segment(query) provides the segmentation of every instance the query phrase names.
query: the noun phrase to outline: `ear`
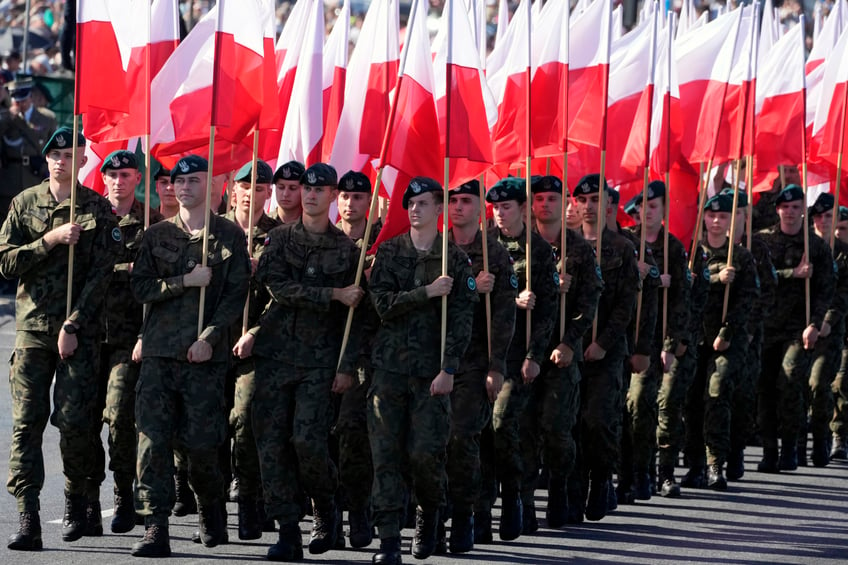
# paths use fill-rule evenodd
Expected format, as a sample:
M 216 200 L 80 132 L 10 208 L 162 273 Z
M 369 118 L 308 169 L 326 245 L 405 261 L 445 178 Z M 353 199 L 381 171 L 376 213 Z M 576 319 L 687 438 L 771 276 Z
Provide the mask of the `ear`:
M 81 156 L 80 163 L 79 168 L 80 168 L 84 167 L 88 160 L 88 156 L 83 153 L 82 158 Z

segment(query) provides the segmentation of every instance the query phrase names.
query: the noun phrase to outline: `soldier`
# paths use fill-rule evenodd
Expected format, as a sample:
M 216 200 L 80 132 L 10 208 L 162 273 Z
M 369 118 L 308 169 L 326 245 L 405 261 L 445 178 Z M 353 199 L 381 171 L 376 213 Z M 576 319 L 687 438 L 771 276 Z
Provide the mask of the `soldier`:
M 11 104 L 8 110 L 4 108 L 0 109 L 0 173 L 0 221 L 4 220 L 12 199 L 25 188 L 30 187 L 43 181 L 48 175 L 48 168 L 40 150 L 57 127 L 55 114 L 48 109 L 37 108 L 33 105 L 31 96 L 32 86 L 30 82 L 19 82 L 7 86 L 11 95 Z
M 18 194 L 12 201 L 7 218 L 0 231 L 0 273 L 5 278 L 19 277 L 16 306 L 16 335 L 10 370 L 13 424 L 7 490 L 16 497 L 21 527 L 9 540 L 9 549 L 34 550 L 42 548 L 38 501 L 44 480 L 44 464 L 40 441 L 48 419 L 59 429 L 62 463 L 65 476 L 65 512 L 62 531 L 63 541 L 75 541 L 85 534 L 87 500 L 96 498 L 98 486 L 88 482 L 96 473 L 91 437 L 97 396 L 97 369 L 101 333 L 100 314 L 122 237 L 107 199 L 78 184 L 74 222 L 69 222 L 73 147 L 77 144 L 77 167 L 84 166 L 84 136 L 75 137 L 69 128 L 59 128 L 42 148 L 51 174 L 47 180 Z M 69 254 L 68 245 L 74 245 L 75 270 L 71 287 L 70 315 L 65 316 Z M 55 375 L 54 412 L 50 417 L 50 387 Z
M 504 385 L 495 402 L 493 413 L 494 470 L 501 485 L 502 514 L 499 529 L 500 540 L 509 541 L 520 536 L 523 530 L 523 513 L 521 489 L 524 472 L 520 441 L 520 422 L 529 398 L 532 384 L 540 374 L 542 364 L 550 357 L 546 354 L 558 315 L 559 281 L 551 247 L 531 226 L 525 226 L 526 198 L 525 180 L 512 177 L 499 180 L 487 193 L 486 200 L 492 204 L 498 239 L 510 254 L 518 281 L 517 288 L 523 288 L 516 298 L 517 311 L 514 337 L 509 348 Z M 484 488 L 481 512 L 483 525 L 487 525 L 492 502 Z M 528 236 L 530 239 L 531 260 L 526 257 Z M 483 540 L 489 539 L 489 533 L 482 529 Z M 529 277 L 527 271 L 528 262 L 531 269 Z M 532 290 L 528 290 L 528 278 Z
M 406 510 L 404 500 L 404 472 L 410 473 L 418 505 L 412 551 L 414 557 L 422 560 L 435 552 L 439 509 L 445 504 L 445 456 L 449 439 L 451 410 L 450 397 L 460 362 L 470 342 L 477 291 L 468 258 L 455 244 L 448 242 L 447 275 L 442 275 L 442 238 L 437 229 L 439 216 L 443 210 L 443 188 L 432 178 L 414 177 L 402 195 L 402 207 L 408 211 L 411 230 L 380 244 L 370 279 L 371 300 L 381 319 L 372 350 L 373 382 L 369 395 L 368 424 L 375 475 L 373 493 L 374 517 L 381 541 L 380 550 L 373 558 L 374 564 L 401 564 L 400 533 L 401 522 Z M 447 319 L 442 319 L 442 297 L 447 297 Z M 440 326 L 445 329 L 444 352 L 440 346 Z
M 524 477 L 522 483 L 522 500 L 524 511 L 524 534 L 537 530 L 533 497 L 539 466 L 539 454 L 543 454 L 545 468 L 548 473 L 548 500 L 546 518 L 548 528 L 559 528 L 565 525 L 567 517 L 567 479 L 574 469 L 576 458 L 576 447 L 573 434 L 580 407 L 580 376 L 579 364 L 582 360 L 584 334 L 591 329 L 603 285 L 592 247 L 575 232 L 569 229 L 566 233 L 566 249 L 562 250 L 562 198 L 568 198 L 559 179 L 551 176 L 536 178 L 532 185 L 534 214 L 537 232 L 552 246 L 560 275 L 560 300 L 565 301 L 565 325 L 561 327 L 559 316 L 547 350 L 548 358 L 542 363 L 541 374 L 532 386 L 529 402 L 521 423 L 521 446 L 524 456 Z
M 635 307 L 636 295 L 641 287 L 636 259 L 636 251 L 630 242 L 610 229 L 605 228 L 602 235 L 602 248 L 599 262 L 604 285 L 595 322 L 597 329 L 585 335 L 583 340 L 584 354 L 583 377 L 581 381 L 581 411 L 579 429 L 582 460 L 581 479 L 573 475 L 581 493 L 574 510 L 576 520 L 581 521 L 588 477 L 588 500 L 585 507 L 585 518 L 594 521 L 602 519 L 606 515 L 611 473 L 619 458 L 621 416 L 622 372 L 624 360 L 627 353 L 626 333 Z M 598 174 L 591 174 L 583 177 L 573 191 L 582 220 L 582 234 L 592 245 L 598 238 L 598 219 L 601 214 L 608 215 L 610 210 L 599 210 L 601 180 Z M 605 180 L 602 188 L 609 190 Z
M 191 154 L 181 159 L 170 174 L 180 206 L 179 215 L 150 227 L 146 232 L 131 274 L 132 291 L 140 302 L 150 305 L 142 330 L 142 364 L 136 391 L 136 417 L 138 433 L 138 492 L 146 527 L 144 538 L 133 546 L 132 555 L 146 557 L 165 557 L 170 555 L 168 521 L 173 495 L 173 451 L 177 445 L 188 458 L 189 478 L 198 500 L 200 538 L 204 546 L 213 547 L 227 541 L 224 492 L 225 484 L 219 466 L 218 451 L 226 436 L 224 385 L 231 341 L 230 331 L 243 309 L 247 295 L 250 267 L 244 232 L 227 220 L 211 214 L 206 225 L 206 194 L 208 162 Z M 208 266 L 202 266 L 203 238 L 208 238 Z M 198 314 L 202 306 L 203 327 L 198 336 Z M 201 288 L 205 288 L 205 302 L 200 305 Z
M 257 449 L 252 426 L 251 409 L 255 391 L 255 368 L 253 359 L 243 355 L 245 342 L 251 340 L 253 336 L 243 332 L 243 328 L 255 328 L 260 314 L 270 298 L 266 290 L 258 284 L 255 277 L 251 277 L 246 320 L 239 319 L 232 329 L 233 336 L 241 336 L 233 348 L 234 361 L 228 372 L 228 379 L 234 380 L 234 403 L 229 415 L 229 423 L 232 435 L 232 454 L 234 479 L 238 486 L 236 500 L 238 504 L 238 537 L 243 540 L 258 539 L 262 536 L 264 507 L 261 494 L 260 469 Z M 249 234 L 251 272 L 255 273 L 260 258 L 265 248 L 265 241 L 272 229 L 281 224 L 267 215 L 263 211 L 266 201 L 270 196 L 273 171 L 264 161 L 258 160 L 256 164 L 256 180 L 255 189 L 251 195 L 252 167 L 250 161 L 241 167 L 234 177 L 235 206 L 224 217 L 237 225 Z M 253 210 L 253 225 L 249 224 L 251 206 Z
M 759 199 L 753 207 L 752 212 L 752 230 L 756 232 L 770 228 L 780 221 L 775 209 L 777 199 L 783 188 L 792 185 L 800 185 L 801 179 L 797 166 L 793 165 L 781 165 L 778 169 L 782 168 L 783 176 L 775 178 L 769 191 L 759 192 Z
M 449 216 L 453 226 L 450 235 L 451 240 L 468 255 L 480 299 L 475 309 L 472 339 L 455 376 L 451 398 L 452 420 L 448 452 L 447 471 L 452 511 L 451 520 L 450 549 L 451 553 L 464 553 L 473 549 L 475 527 L 473 509 L 481 491 L 480 439 L 482 431 L 491 421 L 491 406 L 503 385 L 507 355 L 515 324 L 515 299 L 518 283 L 508 252 L 497 240 L 494 234 L 485 239 L 489 271 L 483 269 L 483 239 L 479 224 L 481 200 L 479 181 L 472 180 L 450 191 Z M 491 322 L 487 323 L 486 295 L 490 296 Z
M 758 471 L 771 473 L 797 469 L 797 445 L 804 408 L 804 397 L 810 360 L 810 352 L 814 349 L 834 292 L 834 273 L 832 256 L 825 242 L 813 233 L 809 233 L 809 256 L 804 256 L 804 194 L 802 188 L 793 184 L 786 187 L 776 198 L 776 207 L 780 220 L 779 224 L 760 233 L 768 246 L 778 275 L 777 293 L 781 306 L 764 324 L 763 364 L 758 390 L 758 421 L 763 443 L 763 458 L 758 467 Z M 810 301 L 810 315 L 807 321 L 805 302 L 807 295 Z M 804 279 L 809 279 L 810 293 L 806 295 Z M 781 441 L 780 459 L 778 459 L 778 437 Z
M 582 225 L 582 219 L 577 209 L 575 201 L 573 197 L 567 197 L 567 203 L 565 219 L 565 223 L 567 228 L 575 231 L 579 231 Z
M 101 474 L 105 461 L 100 435 L 102 421 L 108 424 L 109 467 L 114 477 L 114 513 L 110 529 L 115 533 L 126 533 L 135 527 L 135 514 L 132 490 L 136 464 L 135 389 L 140 367 L 131 357 L 133 348 L 141 331 L 143 308 L 135 301 L 130 284 L 130 274 L 144 234 L 145 206 L 135 199 L 135 187 L 142 180 L 135 154 L 124 149 L 108 154 L 100 168 L 109 201 L 117 218 L 122 235 L 123 245 L 106 294 L 103 340 L 100 353 L 99 392 L 92 437 L 98 466 L 96 480 L 98 487 L 105 477 Z M 89 500 L 87 511 L 87 535 L 100 535 L 102 531 L 99 498 Z M 155 211 L 151 211 L 150 222 L 155 223 L 164 219 Z
M 159 213 L 166 219 L 174 217 L 179 211 L 179 203 L 176 198 L 174 191 L 174 187 L 170 179 L 170 175 L 171 171 L 164 167 L 158 161 L 152 164 L 152 173 L 151 178 L 155 181 L 156 192 L 159 198 Z
M 848 347 L 844 341 L 841 345 L 841 360 L 838 372 L 832 386 L 832 390 L 835 396 L 835 409 L 830 424 L 833 442 L 830 457 L 836 460 L 844 460 L 848 458 L 848 442 L 846 438 L 848 434 L 848 380 L 844 377 L 848 369 Z M 843 243 L 848 244 L 848 208 L 840 206 L 835 232 L 838 239 Z
M 319 163 L 308 168 L 300 178 L 304 216 L 298 222 L 281 226 L 271 231 L 257 270 L 257 281 L 266 288 L 272 298 L 255 332 L 256 389 L 252 409 L 252 421 L 258 450 L 267 518 L 280 522 L 279 541 L 268 549 L 268 560 L 288 561 L 302 559 L 302 542 L 298 524 L 301 514 L 299 501 L 302 488 L 313 501 L 313 527 L 309 545 L 310 554 L 321 554 L 333 548 L 337 538 L 338 513 L 334 498 L 338 487 L 337 470 L 329 455 L 328 444 L 332 405 L 331 392 L 340 394 L 352 387 L 354 363 L 358 354 L 359 321 L 355 318 L 349 343 L 340 362 L 339 355 L 348 307 L 356 307 L 365 291 L 354 283 L 358 257 L 355 245 L 328 221 L 329 207 L 338 195 L 336 171 L 328 165 Z
M 640 207 L 641 205 L 641 193 L 639 193 L 633 197 L 624 205 L 623 210 L 633 221 L 635 225 L 639 225 L 641 221 Z
M 277 169 L 273 178 L 273 182 L 275 189 L 274 194 L 277 205 L 276 218 L 283 223 L 296 223 L 300 218 L 302 213 L 301 198 L 301 184 L 300 180 L 305 170 L 304 165 L 297 161 L 289 161 Z

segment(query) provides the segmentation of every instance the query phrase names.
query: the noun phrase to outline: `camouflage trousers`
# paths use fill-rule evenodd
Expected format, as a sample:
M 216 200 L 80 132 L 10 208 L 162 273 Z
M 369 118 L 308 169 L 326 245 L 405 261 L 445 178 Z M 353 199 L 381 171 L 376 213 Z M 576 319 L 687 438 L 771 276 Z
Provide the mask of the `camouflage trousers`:
M 662 362 L 659 348 L 655 348 L 651 355 L 649 368 L 641 373 L 630 373 L 630 384 L 626 394 L 626 417 L 629 421 L 631 457 L 634 471 L 647 472 L 650 466 L 652 455 L 657 443 L 658 396 L 659 386 L 662 380 Z
M 225 489 L 218 459 L 218 451 L 226 436 L 226 422 L 224 392 L 226 364 L 210 362 L 195 364 L 179 360 L 156 357 L 148 357 L 143 360 L 137 385 L 135 410 L 138 435 L 137 475 L 138 479 L 138 497 L 141 503 L 141 514 L 152 517 L 152 524 L 166 525 L 174 496 L 174 447 L 178 447 L 186 457 L 190 484 L 196 495 L 200 505 L 208 506 L 219 502 Z
M 367 414 L 367 394 L 372 382 L 372 370 L 369 363 L 357 369 L 355 386 L 342 395 L 339 404 L 338 415 L 333 432 L 338 441 L 339 481 L 344 490 L 348 510 L 360 511 L 367 510 L 370 506 L 373 477 L 373 468 L 368 431 Z
M 829 423 L 832 418 L 834 409 L 834 394 L 832 388 L 841 360 L 841 345 L 845 338 L 844 324 L 838 324 L 828 336 L 817 340 L 812 356 L 809 379 L 809 385 L 805 390 L 805 408 L 809 407 L 810 415 L 810 430 L 814 437 L 827 437 Z M 802 427 L 806 422 L 806 409 L 804 409 L 804 419 L 801 423 Z
M 60 451 L 65 479 L 65 492 L 69 494 L 88 494 L 90 484 L 87 479 L 95 473 L 95 460 L 91 452 L 91 432 L 96 403 L 99 338 L 79 335 L 77 351 L 68 359 L 60 360 L 55 339 L 43 334 L 18 331 L 16 338 L 16 347 L 10 359 L 10 383 L 12 414 L 12 428 L 7 491 L 16 497 L 18 512 L 39 510 L 39 496 L 45 480 L 44 462 L 42 448 L 43 434 L 48 421 L 60 431 Z M 55 375 L 52 399 L 52 415 L 50 389 Z M 21 348 L 22 342 L 30 342 Z
M 843 437 L 848 436 L 848 377 L 845 376 L 848 371 L 848 348 L 843 343 L 841 354 L 841 360 L 839 370 L 832 384 L 832 389 L 835 399 L 835 409 L 830 424 L 831 433 Z
M 807 375 L 810 363 L 810 353 L 804 349 L 801 340 L 789 340 L 766 343 L 763 348 L 761 376 L 758 385 L 758 421 L 764 448 L 776 448 L 778 444 L 777 440 L 781 439 L 792 445 L 796 445 L 804 416 L 804 396 L 808 381 Z
M 697 370 L 697 347 L 689 346 L 683 355 L 673 360 L 670 371 L 663 376 L 658 395 L 658 423 L 656 433 L 656 437 L 658 449 L 658 465 L 676 467 L 680 450 L 684 447 L 685 437 L 683 416 L 688 392 Z
M 229 415 L 229 422 L 232 439 L 232 454 L 233 474 L 239 479 L 239 496 L 247 498 L 258 498 L 261 492 L 261 484 L 259 459 L 252 424 L 251 412 L 255 391 L 255 380 L 254 361 L 249 359 L 235 361 L 230 371 L 235 373 L 234 403 Z
M 493 463 L 497 480 L 501 483 L 502 489 L 511 491 L 516 493 L 520 492 L 523 475 L 523 465 L 520 441 L 520 422 L 529 398 L 530 387 L 524 383 L 521 373 L 522 362 L 511 361 L 507 363 L 507 374 L 504 381 L 503 387 L 495 401 L 492 418 L 493 442 L 494 454 Z
M 731 409 L 731 450 L 744 450 L 748 441 L 755 432 L 757 407 L 757 384 L 761 368 L 763 330 L 761 323 L 755 325 L 752 338 L 747 347 L 741 369 L 736 374 Z
M 625 347 L 623 341 L 610 349 L 602 360 L 585 362 L 582 367 L 582 378 L 580 382 L 580 436 L 583 469 L 601 475 L 610 473 L 618 463 L 620 452 L 620 440 L 622 416 L 622 375 L 625 359 Z
M 374 482 L 372 492 L 374 519 L 381 539 L 400 536 L 401 520 L 405 513 L 404 496 L 406 485 L 405 474 L 411 478 L 415 497 L 420 507 L 427 511 L 437 510 L 445 504 L 445 475 L 446 453 L 451 423 L 451 396 L 430 396 L 431 379 L 409 376 L 382 369 L 375 369 L 371 388 L 368 393 L 368 425 L 374 469 Z
M 470 514 L 480 494 L 481 480 L 480 440 L 482 431 L 491 420 L 492 409 L 488 399 L 486 388 L 487 370 L 472 370 L 457 374 L 454 379 L 454 386 L 450 397 L 452 416 L 446 469 L 447 473 L 450 498 L 454 511 Z
M 573 430 L 580 408 L 580 372 L 576 362 L 565 368 L 560 368 L 547 360 L 542 366 L 540 374 L 530 387 L 528 403 L 520 422 L 520 441 L 523 463 L 521 497 L 526 504 L 532 505 L 542 460 L 551 480 L 565 482 L 574 469 L 576 457 L 576 447 L 573 435 Z
M 270 519 L 278 519 L 283 525 L 297 524 L 302 511 L 300 503 L 302 490 L 312 499 L 317 507 L 325 507 L 333 503 L 338 484 L 337 469 L 330 457 L 328 445 L 332 410 L 331 388 L 334 376 L 332 368 L 300 368 L 264 357 L 255 357 L 255 389 L 251 413 L 253 431 L 257 445 L 266 515 Z

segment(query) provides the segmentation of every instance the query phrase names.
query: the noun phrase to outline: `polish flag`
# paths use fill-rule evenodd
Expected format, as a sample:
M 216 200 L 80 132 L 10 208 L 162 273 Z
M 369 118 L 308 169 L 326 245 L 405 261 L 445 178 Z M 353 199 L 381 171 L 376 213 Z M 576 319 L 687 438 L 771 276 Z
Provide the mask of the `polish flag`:
M 128 18 L 132 17 L 133 11 L 124 9 L 124 2 L 116 0 L 78 0 L 76 8 L 75 87 L 74 115 L 90 112 L 93 108 L 126 115 L 129 111 L 129 93 L 126 87 L 126 73 L 114 27 L 112 21 L 119 17 Z
M 442 17 L 440 34 L 445 37 L 434 59 L 436 103 L 439 121 L 441 154 L 450 159 L 449 168 L 450 187 L 456 186 L 478 177 L 490 167 L 492 162 L 491 131 L 497 119 L 497 110 L 482 69 L 482 57 L 474 42 L 474 36 L 464 0 L 447 0 Z
M 569 54 L 569 0 L 550 0 L 545 8 L 544 17 L 537 22 L 533 40 L 533 51 L 536 64 L 532 74 L 531 85 L 531 137 L 535 156 L 550 156 L 561 155 L 566 149 L 567 126 L 568 122 Z
M 323 115 L 324 131 L 322 141 L 322 161 L 329 162 L 344 102 L 344 93 L 348 60 L 349 31 L 350 23 L 349 3 L 345 2 L 341 9 L 333 28 L 324 46 L 322 85 Z
M 822 94 L 818 107 L 813 128 L 815 144 L 814 153 L 817 157 L 834 165 L 837 161 L 838 155 L 844 151 L 848 137 L 846 133 L 848 117 L 848 59 L 844 55 L 848 50 L 848 28 L 842 34 L 834 49 L 832 59 L 828 59 L 822 81 Z
M 259 118 L 258 130 L 272 130 L 279 129 L 282 119 L 279 106 L 269 101 L 273 101 L 277 94 L 276 67 L 275 38 L 276 33 L 275 0 L 260 0 L 261 20 L 264 24 L 263 41 L 263 77 L 262 82 L 263 86 L 262 95 L 263 104 Z
M 834 4 L 833 8 L 825 21 L 820 33 L 813 46 L 806 63 L 806 81 L 807 93 L 805 125 L 807 129 L 808 143 L 814 154 L 817 153 L 817 147 L 821 140 L 822 127 L 823 123 L 820 118 L 817 128 L 815 123 L 821 104 L 826 104 L 828 100 L 822 101 L 824 89 L 823 81 L 825 72 L 825 61 L 829 62 L 833 60 L 832 53 L 840 53 L 834 49 L 844 32 L 848 27 L 848 8 L 846 8 L 844 0 L 840 0 Z
M 508 26 L 510 22 L 508 0 L 499 0 L 497 18 L 496 39 L 495 44 L 500 43 L 506 34 Z
M 763 7 L 758 54 L 758 67 L 762 69 L 773 48 L 780 37 L 778 30 L 779 21 L 776 16 L 772 0 L 765 0 Z

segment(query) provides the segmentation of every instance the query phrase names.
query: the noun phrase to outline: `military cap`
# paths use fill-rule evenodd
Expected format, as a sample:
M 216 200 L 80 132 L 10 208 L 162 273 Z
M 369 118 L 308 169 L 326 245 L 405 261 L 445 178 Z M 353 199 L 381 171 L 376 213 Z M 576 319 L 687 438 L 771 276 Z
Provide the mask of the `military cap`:
M 275 184 L 278 180 L 295 181 L 300 182 L 300 177 L 305 171 L 305 167 L 302 163 L 293 160 L 284 164 L 278 168 L 273 177 L 273 181 Z
M 450 189 L 449 194 L 451 196 L 464 194 L 476 196 L 480 197 L 480 188 L 479 181 L 475 180 L 471 180 L 455 188 Z
M 600 189 L 600 174 L 588 174 L 580 179 L 573 191 L 573 196 L 585 195 L 598 193 Z M 604 185 L 606 189 L 610 188 L 604 179 Z
M 269 184 L 272 182 L 273 172 L 269 165 L 262 160 L 257 160 L 257 166 L 256 183 L 261 184 Z M 252 170 L 252 162 L 249 161 L 242 166 L 235 175 L 234 180 L 237 182 L 251 182 Z
M 350 170 L 339 179 L 339 190 L 352 193 L 362 193 L 371 194 L 372 188 L 370 180 L 364 173 Z
M 134 169 L 139 170 L 138 161 L 134 153 L 126 150 L 116 150 L 109 154 L 104 160 L 100 168 L 100 172 L 104 172 L 108 170 L 128 169 Z
M 151 158 L 151 177 L 155 180 L 161 177 L 170 177 L 170 170 L 163 166 L 157 159 Z
M 838 214 L 838 218 L 837 221 L 848 221 L 848 207 L 843 206 L 839 206 Z
M 21 81 L 16 81 L 10 82 L 7 88 L 9 91 L 11 98 L 16 101 L 20 101 L 25 99 L 30 96 L 33 85 L 32 81 L 28 80 L 23 80 Z
M 775 206 L 785 203 L 796 201 L 803 201 L 805 197 L 804 196 L 803 189 L 799 186 L 795 184 L 790 184 L 783 189 L 778 195 L 775 201 Z
M 305 186 L 338 186 L 338 178 L 335 168 L 325 163 L 317 163 L 310 166 L 301 176 L 299 182 Z
M 746 191 L 740 189 L 737 201 L 737 208 L 746 208 L 749 203 Z M 725 188 L 721 192 L 729 195 L 732 201 L 734 194 L 733 189 Z
M 609 200 L 609 203 L 613 205 L 618 206 L 620 199 L 620 194 L 617 190 L 607 187 L 607 196 Z
M 201 157 L 194 155 L 188 155 L 188 156 L 181 158 L 170 172 L 170 179 L 173 184 L 177 176 L 200 172 L 208 172 L 208 161 Z
M 666 198 L 666 188 L 665 183 L 661 181 L 656 180 L 649 183 L 647 189 L 647 200 L 652 200 L 658 198 Z M 641 199 L 641 192 L 640 195 Z
M 641 206 L 642 198 L 642 194 L 638 192 L 638 194 L 628 200 L 624 207 L 624 212 L 628 215 L 633 216 L 639 213 L 638 207 Z
M 562 194 L 563 190 L 562 181 L 557 177 L 550 175 L 543 176 L 535 176 L 531 177 L 531 192 L 534 194 L 538 193 L 551 192 Z
M 73 134 L 72 129 L 66 126 L 61 126 L 54 132 L 42 149 L 42 155 L 46 155 L 51 149 L 64 149 L 72 146 Z M 76 143 L 77 147 L 85 147 L 86 143 L 86 139 L 82 133 L 78 131 Z
M 404 192 L 402 199 L 402 203 L 403 209 L 408 209 L 409 201 L 412 198 L 428 192 L 441 192 L 443 189 L 441 185 L 434 179 L 428 177 L 420 176 L 412 179 Z
M 722 212 L 732 212 L 733 200 L 733 196 L 732 191 L 722 191 L 707 200 L 704 209 L 705 211 Z
M 500 180 L 493 186 L 489 190 L 486 195 L 486 201 L 490 203 L 500 202 L 510 200 L 515 200 L 520 204 L 526 202 L 526 183 L 525 179 L 517 177 L 507 177 Z
M 835 199 L 833 195 L 829 193 L 821 193 L 812 206 L 808 208 L 809 215 L 813 216 L 822 214 L 832 210 L 835 202 Z

